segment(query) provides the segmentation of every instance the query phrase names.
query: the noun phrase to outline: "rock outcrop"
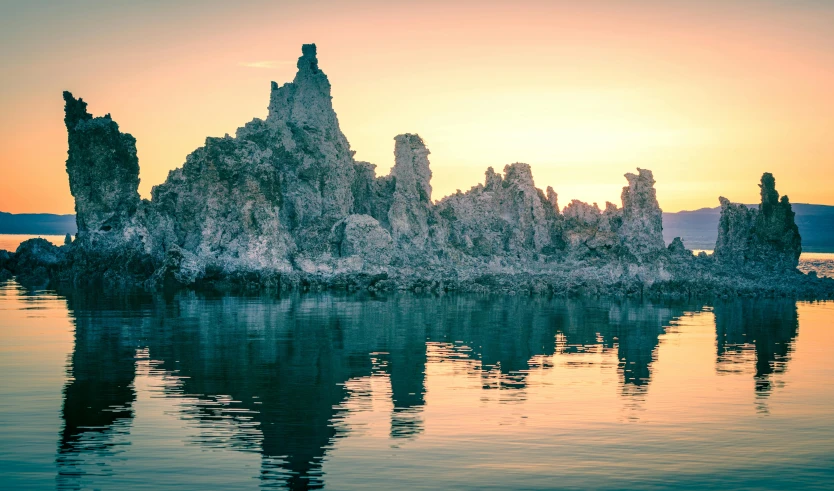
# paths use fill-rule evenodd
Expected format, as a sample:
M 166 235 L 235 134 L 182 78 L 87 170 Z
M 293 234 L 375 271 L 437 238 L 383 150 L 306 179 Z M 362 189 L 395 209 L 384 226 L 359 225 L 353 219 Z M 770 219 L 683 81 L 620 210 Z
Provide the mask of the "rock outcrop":
M 779 271 L 796 269 L 801 251 L 801 240 L 788 197 L 779 195 L 775 188 L 775 180 L 771 173 L 765 173 L 761 180 L 761 202 L 757 211 L 742 204 L 734 204 L 724 197 L 720 197 L 721 209 L 718 236 L 714 253 L 717 261 L 727 266 L 767 269 Z
M 774 277 L 794 268 L 802 247 L 787 197 L 780 200 L 770 173 L 762 178 L 762 204 L 758 212 L 721 198 L 723 211 L 715 257 L 693 256 L 679 239 L 664 248 L 661 213 L 651 171 L 640 169 L 626 175 L 621 207 L 607 202 L 604 210 L 573 199 L 562 211 L 553 187 L 536 188 L 531 167 L 523 162 L 505 166 L 502 175 L 489 167 L 483 183 L 433 202 L 428 148 L 417 134 L 401 134 L 394 139 L 395 164 L 389 175 L 377 177 L 373 163 L 357 162 L 333 110 L 330 83 L 318 65 L 315 45 L 303 45 L 294 81 L 280 86 L 272 82 L 267 119 L 255 119 L 238 129 L 234 137 L 209 138 L 160 184 L 152 189 L 152 200 L 139 200 L 135 139 L 121 131 L 109 115 L 95 118 L 86 112 L 86 103 L 65 92 L 69 154 L 67 168 L 78 217 L 78 237 L 59 248 L 45 241 L 27 241 L 13 254 L 0 254 L 0 269 L 31 283 L 48 281 L 148 287 L 199 286 L 222 288 L 343 288 L 445 290 L 515 290 L 559 294 L 716 294 L 773 292 Z M 834 293 L 834 282 L 797 274 L 779 285 L 786 291 L 809 296 Z M 756 274 L 736 275 L 752 269 Z
M 383 228 L 376 219 L 367 215 L 350 215 L 335 224 L 332 229 L 330 239 L 337 256 L 349 260 L 355 258 L 361 261 L 353 266 L 359 270 L 367 266 L 386 266 L 391 262 L 393 251 L 393 240 L 389 232 Z
M 625 175 L 630 185 L 623 188 L 622 197 L 622 224 L 620 231 L 623 246 L 633 255 L 640 258 L 649 258 L 665 249 L 665 245 L 662 234 L 662 212 L 656 198 L 655 182 L 651 170 L 638 169 L 638 174 L 629 173 Z
M 622 211 L 610 202 L 606 202 L 606 208 L 603 212 L 596 203 L 592 205 L 573 199 L 564 210 L 563 214 L 565 219 L 564 230 L 565 241 L 574 258 L 579 259 L 586 259 L 597 258 L 604 259 L 621 254 L 619 237 L 617 233 L 622 223 Z
M 68 157 L 66 166 L 71 192 L 75 199 L 76 218 L 79 236 L 104 233 L 123 228 L 125 224 L 136 211 L 140 203 L 138 191 L 139 179 L 139 167 L 136 149 L 136 140 L 129 134 L 120 132 L 118 124 L 112 120 L 109 114 L 95 118 L 86 111 L 87 104 L 80 98 L 76 100 L 69 91 L 62 94 L 65 101 L 65 123 L 68 134 Z
M 12 261 L 14 258 L 14 254 L 4 250 L 0 250 L 0 281 L 5 281 L 12 278 L 15 275 L 11 272 L 12 266 Z
M 554 206 L 534 184 L 532 173 L 529 165 L 520 163 L 505 166 L 503 177 L 490 168 L 486 171 L 485 183 L 474 187 L 465 193 L 458 193 L 445 198 L 438 203 L 439 216 L 445 220 L 450 244 L 465 254 L 477 257 L 506 256 L 511 259 L 535 260 L 540 253 L 556 252 L 554 246 L 557 223 L 558 211 Z

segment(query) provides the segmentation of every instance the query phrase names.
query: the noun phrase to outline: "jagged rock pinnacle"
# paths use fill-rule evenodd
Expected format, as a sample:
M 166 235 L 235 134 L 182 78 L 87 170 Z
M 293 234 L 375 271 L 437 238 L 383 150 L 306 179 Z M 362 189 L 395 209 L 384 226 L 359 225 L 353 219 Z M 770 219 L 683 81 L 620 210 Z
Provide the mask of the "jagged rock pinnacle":
M 297 69 L 302 70 L 309 69 L 315 72 L 318 72 L 318 62 L 316 54 L 316 44 L 304 44 L 302 47 L 302 54 L 297 63 Z

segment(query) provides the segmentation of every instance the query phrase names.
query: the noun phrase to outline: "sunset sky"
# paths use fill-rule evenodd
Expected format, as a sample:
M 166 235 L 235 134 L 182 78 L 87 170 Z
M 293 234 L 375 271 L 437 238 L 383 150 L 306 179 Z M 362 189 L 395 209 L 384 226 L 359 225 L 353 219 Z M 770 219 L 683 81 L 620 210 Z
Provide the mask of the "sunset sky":
M 562 206 L 573 200 L 619 203 L 625 174 L 639 167 L 654 170 L 660 204 L 665 211 L 717 206 L 719 194 L 741 202 L 758 202 L 758 180 L 764 170 L 775 173 L 778 190 L 796 202 L 834 204 L 834 2 L 829 0 L 573 1 L 249 1 L 0 1 L 0 212 L 74 212 L 65 169 L 67 142 L 63 121 L 62 89 L 84 98 L 94 116 L 111 113 L 122 129 L 136 137 L 141 171 L 140 193 L 144 197 L 209 136 L 230 134 L 254 117 L 266 117 L 270 81 L 291 82 L 302 43 L 317 43 L 320 66 L 332 82 L 334 107 L 358 160 L 375 162 L 381 175 L 393 165 L 394 135 L 419 132 L 431 150 L 434 200 L 483 181 L 484 170 L 518 161 L 531 164 L 538 187 L 554 186 Z

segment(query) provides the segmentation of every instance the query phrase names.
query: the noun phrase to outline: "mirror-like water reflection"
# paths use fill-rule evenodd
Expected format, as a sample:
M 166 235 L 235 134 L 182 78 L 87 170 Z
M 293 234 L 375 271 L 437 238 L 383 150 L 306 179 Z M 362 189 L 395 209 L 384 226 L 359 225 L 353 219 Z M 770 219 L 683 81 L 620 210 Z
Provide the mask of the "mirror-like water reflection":
M 825 488 L 834 474 L 834 370 L 830 355 L 834 304 L 801 304 L 787 300 L 733 301 L 710 306 L 687 303 L 650 304 L 632 300 L 562 299 L 460 296 L 447 297 L 303 295 L 284 298 L 209 296 L 195 294 L 108 296 L 98 292 L 28 293 L 9 283 L 0 292 L 0 335 L 3 339 L 0 471 L 8 483 L 60 489 L 258 489 L 470 488 L 481 489 L 770 487 Z M 29 445 L 27 441 L 48 441 L 53 436 L 47 463 L 44 445 Z M 56 349 L 43 349 L 47 339 Z

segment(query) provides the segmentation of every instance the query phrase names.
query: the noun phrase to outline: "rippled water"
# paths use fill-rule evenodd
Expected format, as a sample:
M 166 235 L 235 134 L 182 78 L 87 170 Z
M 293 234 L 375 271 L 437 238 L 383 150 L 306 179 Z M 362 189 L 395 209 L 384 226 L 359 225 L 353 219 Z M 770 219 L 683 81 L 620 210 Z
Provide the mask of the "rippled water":
M 709 488 L 830 489 L 834 473 L 834 304 L 752 300 L 711 305 L 508 297 L 391 295 L 386 297 L 322 295 L 247 298 L 196 294 L 107 296 L 99 292 L 29 292 L 10 282 L 0 285 L 0 481 L 2 489 L 387 489 L 704 489 Z

